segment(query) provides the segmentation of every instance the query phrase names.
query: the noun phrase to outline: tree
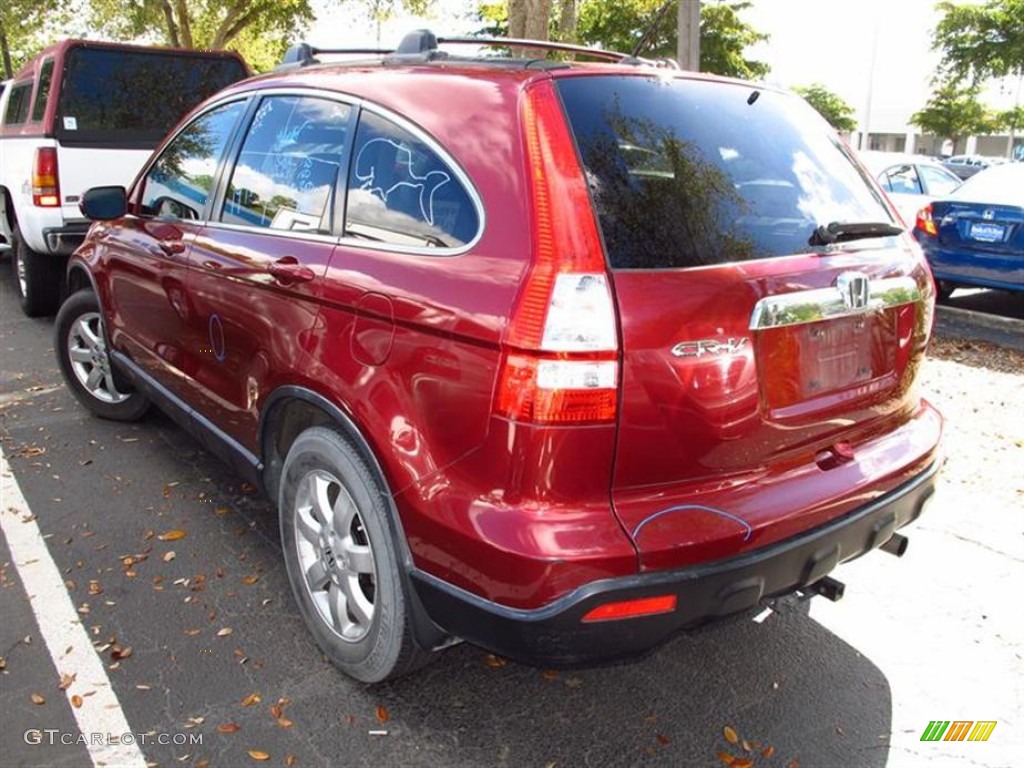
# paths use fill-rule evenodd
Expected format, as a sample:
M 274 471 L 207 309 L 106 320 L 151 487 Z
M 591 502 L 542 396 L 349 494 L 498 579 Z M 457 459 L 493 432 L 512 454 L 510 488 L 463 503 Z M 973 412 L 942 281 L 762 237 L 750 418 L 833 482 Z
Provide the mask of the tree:
M 942 52 L 942 69 L 949 75 L 960 78 L 969 77 L 974 84 L 989 78 L 997 78 L 1011 75 L 1024 76 L 1024 0 L 988 0 L 984 5 L 966 4 L 958 5 L 947 0 L 937 5 L 943 16 L 936 27 L 933 37 L 933 47 Z
M 712 1 L 706 0 L 701 5 L 700 40 L 700 71 L 748 79 L 763 78 L 770 71 L 767 64 L 745 58 L 744 53 L 748 46 L 768 38 L 742 20 L 740 14 L 751 5 L 744 0 Z M 629 52 L 637 44 L 663 4 L 663 0 L 583 0 L 579 9 L 578 38 L 588 44 L 600 44 L 607 48 Z M 669 14 L 651 36 L 642 56 L 675 58 L 677 45 L 677 29 L 673 23 L 675 15 Z
M 820 84 L 815 84 L 804 87 L 797 87 L 792 89 L 801 96 L 838 131 L 850 132 L 856 129 L 858 123 L 853 119 L 854 109 L 846 101 Z
M 964 86 L 951 81 L 945 81 L 937 86 L 925 106 L 910 118 L 910 123 L 918 127 L 925 133 L 952 140 L 956 144 L 960 139 L 970 135 L 992 133 L 997 127 L 997 121 L 989 109 L 978 100 L 979 86 L 975 85 Z
M 106 34 L 119 39 L 155 38 L 162 43 L 177 47 L 199 49 L 239 49 L 255 69 L 262 69 L 277 62 L 291 38 L 315 18 L 310 0 L 172 0 L 140 0 L 131 4 L 120 0 L 90 0 L 94 23 Z
M 67 3 L 63 0 L 4 0 L 0 5 L 0 78 L 9 79 L 19 70 L 21 66 L 49 41 L 57 36 L 53 25 L 64 17 Z

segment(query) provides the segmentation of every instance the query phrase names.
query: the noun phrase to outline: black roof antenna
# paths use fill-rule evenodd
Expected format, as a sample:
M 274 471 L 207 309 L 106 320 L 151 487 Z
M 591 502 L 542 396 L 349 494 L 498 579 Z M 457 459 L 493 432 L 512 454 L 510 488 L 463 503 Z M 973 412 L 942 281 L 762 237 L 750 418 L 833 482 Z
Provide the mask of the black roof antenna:
M 636 59 L 643 50 L 648 44 L 653 36 L 660 26 L 669 8 L 677 2 L 677 0 L 666 0 L 657 13 L 654 18 L 630 53 L 630 58 Z

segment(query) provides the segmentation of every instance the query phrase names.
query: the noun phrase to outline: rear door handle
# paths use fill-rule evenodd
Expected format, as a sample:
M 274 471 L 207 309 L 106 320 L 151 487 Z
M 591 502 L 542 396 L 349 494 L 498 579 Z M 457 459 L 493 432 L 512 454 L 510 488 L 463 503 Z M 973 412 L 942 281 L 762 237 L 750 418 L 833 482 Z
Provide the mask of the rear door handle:
M 301 265 L 295 257 L 291 256 L 285 256 L 267 266 L 267 270 L 271 275 L 279 281 L 286 284 L 291 283 L 309 282 L 313 280 L 315 276 L 313 270 L 308 267 Z

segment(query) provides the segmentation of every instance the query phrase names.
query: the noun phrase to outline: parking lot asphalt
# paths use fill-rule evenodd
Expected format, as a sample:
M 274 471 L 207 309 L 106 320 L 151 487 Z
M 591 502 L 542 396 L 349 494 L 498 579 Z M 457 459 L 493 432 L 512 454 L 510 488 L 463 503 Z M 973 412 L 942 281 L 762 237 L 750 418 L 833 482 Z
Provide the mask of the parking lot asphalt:
M 0 280 L 0 422 L 3 451 L 30 510 L 12 510 L 8 497 L 0 505 L 7 526 L 33 516 L 131 729 L 147 762 L 162 766 L 491 766 L 684 766 L 739 765 L 772 767 L 957 765 L 1000 766 L 1019 764 L 1024 756 L 1023 625 L 1018 601 L 1024 587 L 1020 504 L 1000 523 L 970 528 L 971 499 L 941 492 L 923 520 L 908 531 L 912 547 L 903 559 L 874 553 L 833 573 L 848 586 L 840 604 L 792 603 L 758 623 L 743 618 L 683 635 L 637 663 L 578 670 L 539 670 L 504 661 L 464 643 L 444 652 L 428 668 L 397 682 L 369 687 L 352 682 L 325 662 L 302 625 L 284 574 L 273 508 L 158 412 L 131 426 L 88 417 L 63 387 L 51 352 L 53 321 L 23 318 L 8 279 Z M 0 543 L 0 656 L 0 763 L 6 766 L 87 765 L 91 756 L 79 745 L 27 744 L 27 729 L 77 734 L 91 704 L 90 679 L 79 679 L 63 692 L 56 662 L 65 649 L 45 649 L 20 563 L 13 562 L 6 539 Z M 921 743 L 920 734 L 936 719 L 998 720 L 986 743 Z

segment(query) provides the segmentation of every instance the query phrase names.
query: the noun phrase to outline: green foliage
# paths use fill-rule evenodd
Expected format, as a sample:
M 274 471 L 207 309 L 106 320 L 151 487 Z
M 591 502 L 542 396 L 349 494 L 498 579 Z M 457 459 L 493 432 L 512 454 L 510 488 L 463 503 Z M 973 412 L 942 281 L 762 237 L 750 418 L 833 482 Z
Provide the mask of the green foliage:
M 254 68 L 263 69 L 276 64 L 288 43 L 315 18 L 310 0 L 179 0 L 173 4 L 154 0 L 126 3 L 122 0 L 89 0 L 93 23 L 106 34 L 117 39 L 132 40 L 140 38 L 178 47 L 201 49 L 238 49 Z
M 988 0 L 984 5 L 951 3 L 947 0 L 937 5 L 943 16 L 936 28 L 933 37 L 933 48 L 942 51 L 944 71 L 956 77 L 969 77 L 975 82 L 990 78 L 1011 75 L 1024 75 L 1024 0 Z
M 748 79 L 761 79 L 770 71 L 767 64 L 744 57 L 746 47 L 768 39 L 740 18 L 740 14 L 752 4 L 743 0 L 705 0 L 701 7 L 700 38 L 700 71 Z M 582 0 L 579 15 L 578 35 L 581 42 L 593 45 L 599 43 L 609 49 L 630 52 L 641 38 L 663 4 L 663 0 Z M 675 13 L 670 12 L 650 39 L 649 44 L 641 54 L 648 57 L 675 57 L 677 53 L 677 30 Z
M 857 123 L 853 117 L 854 109 L 844 99 L 817 83 L 806 87 L 797 87 L 792 89 L 801 96 L 838 131 L 850 132 L 856 129 Z
M 1017 132 L 1024 130 L 1024 105 L 1019 105 L 1015 107 L 1001 112 L 996 116 L 997 122 L 1000 127 Z
M 703 3 L 701 9 L 700 38 L 700 71 L 708 72 L 751 80 L 763 79 L 771 68 L 765 63 L 744 58 L 744 52 L 747 47 L 767 40 L 768 36 L 759 32 L 741 20 L 740 13 L 751 6 L 751 2 L 729 2 Z
M 951 81 L 947 81 L 937 86 L 925 106 L 910 118 L 910 123 L 918 127 L 925 133 L 956 141 L 965 136 L 991 133 L 998 129 L 998 120 L 987 107 L 978 100 L 980 88 L 975 85 L 965 86 Z
M 63 36 L 60 31 L 61 23 L 66 22 L 70 13 L 67 0 L 1 0 L 0 5 L 0 79 L 10 78 L 31 58 L 41 49 Z

